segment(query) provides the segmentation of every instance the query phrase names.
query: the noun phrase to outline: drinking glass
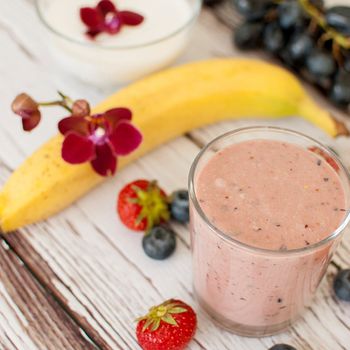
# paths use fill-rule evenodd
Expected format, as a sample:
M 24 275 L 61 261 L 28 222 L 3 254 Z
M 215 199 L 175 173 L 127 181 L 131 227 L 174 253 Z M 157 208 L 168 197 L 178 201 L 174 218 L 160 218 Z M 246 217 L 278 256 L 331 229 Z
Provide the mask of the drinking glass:
M 208 218 L 202 209 L 196 194 L 196 184 L 198 175 L 211 157 L 227 146 L 244 141 L 258 139 L 277 140 L 294 144 L 304 148 L 317 147 L 339 167 L 338 173 L 346 198 L 346 202 L 348 206 L 350 192 L 349 173 L 335 154 L 328 148 L 317 141 L 298 132 L 272 127 L 250 127 L 232 131 L 220 136 L 208 144 L 199 154 L 192 165 L 189 177 L 190 209 L 190 223 L 193 263 L 194 291 L 199 303 L 218 324 L 239 335 L 255 337 L 272 335 L 285 329 L 298 318 L 310 303 L 325 273 L 331 258 L 349 223 L 349 212 L 345 213 L 343 220 L 337 229 L 321 241 L 302 248 L 280 251 L 258 248 L 245 244 L 221 231 Z M 218 174 L 226 169 L 217 169 Z

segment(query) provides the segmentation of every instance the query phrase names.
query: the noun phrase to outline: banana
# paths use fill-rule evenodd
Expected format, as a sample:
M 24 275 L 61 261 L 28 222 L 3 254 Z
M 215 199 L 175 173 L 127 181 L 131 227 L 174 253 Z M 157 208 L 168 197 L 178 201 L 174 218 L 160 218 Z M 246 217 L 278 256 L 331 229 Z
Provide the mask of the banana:
M 207 124 L 226 119 L 237 119 L 247 117 L 266 117 L 277 118 L 295 115 L 299 116 L 318 126 L 332 136 L 336 136 L 347 131 L 343 125 L 332 118 L 328 112 L 318 107 L 307 95 L 298 80 L 289 72 L 279 67 L 262 61 L 242 59 L 221 59 L 197 62 L 166 70 L 148 77 L 121 90 L 108 98 L 93 109 L 93 113 L 98 113 L 117 106 L 128 106 L 133 112 L 135 125 L 140 128 L 144 136 L 144 141 L 137 151 L 127 157 L 119 158 L 119 169 L 165 142 L 190 130 Z M 60 151 L 63 138 L 59 135 L 51 139 L 26 160 L 11 176 L 0 193 L 0 227 L 3 232 L 10 232 L 23 226 L 46 218 L 62 210 L 104 180 L 92 170 L 89 164 L 71 165 L 62 160 Z

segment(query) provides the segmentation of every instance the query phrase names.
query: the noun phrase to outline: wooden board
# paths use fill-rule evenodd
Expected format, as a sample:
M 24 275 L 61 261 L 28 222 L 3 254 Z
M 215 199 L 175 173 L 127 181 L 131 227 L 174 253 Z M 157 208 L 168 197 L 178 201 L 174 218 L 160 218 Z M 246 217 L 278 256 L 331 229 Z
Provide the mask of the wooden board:
M 49 293 L 40 286 L 23 263 L 4 241 L 2 241 L 0 247 L 0 349 L 17 350 L 25 349 L 28 350 L 41 349 L 54 350 L 58 349 L 83 350 L 93 350 L 95 347 L 84 333 L 78 326 L 64 311 L 57 302 Z
M 5 247 L 0 253 L 1 272 L 0 307 L 0 349 L 65 349 L 69 349 L 69 343 L 63 343 L 62 334 L 78 349 L 82 346 L 89 350 L 89 339 L 99 349 L 126 349 L 134 350 L 139 349 L 134 336 L 135 318 L 146 311 L 148 307 L 171 297 L 179 297 L 194 306 L 199 315 L 199 329 L 188 349 L 227 350 L 263 350 L 277 342 L 289 343 L 302 350 L 334 350 L 350 348 L 350 305 L 338 302 L 332 293 L 332 278 L 340 267 L 350 266 L 350 236 L 346 237 L 331 265 L 312 306 L 301 320 L 287 332 L 277 336 L 260 339 L 249 339 L 236 336 L 217 328 L 199 308 L 192 294 L 190 247 L 188 228 L 176 224 L 175 229 L 178 234 L 178 249 L 173 257 L 161 263 L 148 259 L 142 252 L 140 235 L 126 230 L 118 220 L 114 210 L 117 193 L 124 184 L 136 178 L 155 178 L 169 191 L 186 186 L 189 167 L 201 146 L 220 133 L 239 126 L 252 125 L 254 120 L 222 123 L 201 129 L 167 144 L 139 160 L 60 214 L 42 223 L 37 224 L 0 239 Z M 56 132 L 57 110 L 52 110 L 34 134 L 24 134 L 9 109 L 10 102 L 17 93 L 24 90 L 43 100 L 52 98 L 58 88 L 75 98 L 84 97 L 95 103 L 111 92 L 89 86 L 68 76 L 57 68 L 49 54 L 46 41 L 42 36 L 43 28 L 37 19 L 31 0 L 12 0 L 0 2 L 0 78 L 1 108 L 3 112 L 0 121 L 0 184 L 4 182 L 14 168 L 46 139 Z M 180 61 L 212 57 L 237 55 L 231 44 L 231 30 L 210 11 L 204 10 L 195 29 L 192 44 Z M 275 122 L 267 121 L 265 123 L 299 129 L 332 145 L 340 152 L 346 164 L 350 167 L 350 141 L 344 138 L 334 141 L 307 123 L 296 119 Z M 18 297 L 18 293 L 28 293 L 31 297 L 26 304 Z M 12 278 L 20 273 L 21 277 L 23 292 Z M 216 13 L 221 19 L 229 13 L 225 7 Z M 330 107 L 315 91 L 310 90 L 321 102 Z M 35 324 L 27 324 L 32 315 L 37 315 Z M 18 308 L 27 321 L 18 318 Z M 24 314 L 24 310 L 30 306 L 30 312 Z M 37 326 L 45 322 L 44 330 Z M 13 263 L 20 260 L 24 265 Z M 55 316 L 46 320 L 55 311 Z

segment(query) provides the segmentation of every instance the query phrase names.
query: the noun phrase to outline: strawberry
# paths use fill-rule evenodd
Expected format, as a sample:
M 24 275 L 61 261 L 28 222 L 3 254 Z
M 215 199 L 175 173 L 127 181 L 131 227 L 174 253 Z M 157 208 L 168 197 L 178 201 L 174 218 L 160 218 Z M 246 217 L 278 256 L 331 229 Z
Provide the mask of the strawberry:
M 196 314 L 190 306 L 179 300 L 171 299 L 157 306 L 151 308 L 146 316 L 139 318 L 136 330 L 136 333 L 138 341 L 143 350 L 182 350 L 186 347 L 195 334 L 197 322 Z
M 121 221 L 129 228 L 136 231 L 147 231 L 156 225 L 168 221 L 170 217 L 170 213 L 168 203 L 168 199 L 166 193 L 158 186 L 156 181 L 138 180 L 126 185 L 119 194 L 117 208 Z
M 310 151 L 320 156 L 337 172 L 339 172 L 340 169 L 337 163 L 334 159 L 321 149 L 319 147 L 313 146 L 308 148 Z

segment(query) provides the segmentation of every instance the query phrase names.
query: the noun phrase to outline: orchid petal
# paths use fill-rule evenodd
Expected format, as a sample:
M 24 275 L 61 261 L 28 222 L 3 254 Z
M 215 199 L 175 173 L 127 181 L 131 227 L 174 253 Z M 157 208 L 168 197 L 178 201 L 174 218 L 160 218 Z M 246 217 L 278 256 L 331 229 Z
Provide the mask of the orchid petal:
M 84 135 L 88 135 L 89 133 L 89 122 L 83 117 L 69 117 L 62 119 L 58 124 L 58 128 L 61 134 L 65 135 L 66 134 L 71 131 L 74 131 L 79 134 Z
M 63 142 L 62 149 L 62 158 L 67 162 L 73 164 L 78 164 L 86 162 L 94 159 L 95 155 L 95 147 L 93 142 L 88 138 L 80 135 L 74 132 L 70 132 L 72 133 L 67 134 Z
M 132 118 L 132 113 L 130 109 L 120 107 L 122 108 L 116 108 L 108 110 L 103 114 L 104 119 L 107 120 L 111 128 L 111 130 L 114 130 L 119 121 L 124 120 L 128 120 L 129 122 Z
M 96 172 L 102 176 L 105 176 L 112 175 L 115 173 L 117 166 L 117 160 L 112 151 L 109 145 L 105 143 L 106 144 L 98 145 L 96 147 L 96 158 L 90 162 L 93 168 Z
M 137 128 L 127 121 L 121 121 L 116 127 L 113 133 L 109 137 L 110 144 L 111 144 L 116 155 L 126 155 L 130 153 L 136 149 L 141 143 L 143 138 L 141 132 Z
M 104 22 L 104 16 L 97 9 L 88 7 L 84 7 L 80 9 L 80 17 L 84 24 L 89 27 L 90 30 L 96 30 L 102 26 Z
M 86 31 L 86 35 L 91 39 L 94 39 L 96 36 L 102 32 L 102 30 L 98 29 L 91 29 Z
M 105 16 L 109 13 L 111 12 L 116 13 L 117 11 L 117 10 L 114 4 L 109 0 L 102 0 L 98 3 L 97 8 L 97 9 L 101 11 L 101 13 Z
M 74 101 L 72 105 L 72 116 L 77 117 L 86 117 L 90 115 L 90 107 L 89 103 L 85 100 L 81 99 Z
M 144 17 L 141 15 L 137 13 L 130 11 L 120 11 L 118 14 L 123 24 L 125 24 L 131 26 L 136 26 L 140 24 L 144 21 Z
M 26 131 L 30 131 L 32 130 L 40 123 L 41 119 L 41 115 L 40 111 L 35 111 L 37 112 L 33 112 L 29 117 L 22 118 L 22 122 L 23 130 Z
M 39 106 L 37 102 L 32 99 L 29 95 L 25 93 L 20 93 L 22 94 L 17 95 L 13 102 L 12 103 L 11 107 L 13 112 L 16 114 L 20 115 L 22 117 L 29 117 L 32 112 L 38 111 Z M 20 113 L 24 111 L 23 115 Z

